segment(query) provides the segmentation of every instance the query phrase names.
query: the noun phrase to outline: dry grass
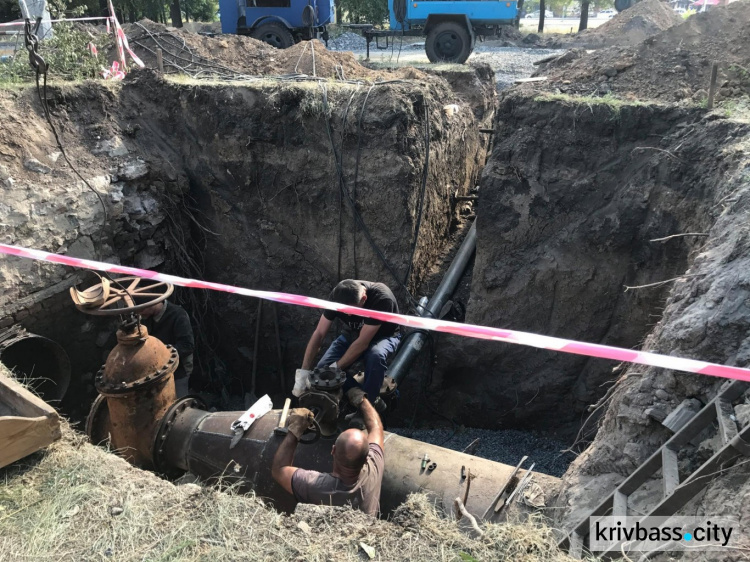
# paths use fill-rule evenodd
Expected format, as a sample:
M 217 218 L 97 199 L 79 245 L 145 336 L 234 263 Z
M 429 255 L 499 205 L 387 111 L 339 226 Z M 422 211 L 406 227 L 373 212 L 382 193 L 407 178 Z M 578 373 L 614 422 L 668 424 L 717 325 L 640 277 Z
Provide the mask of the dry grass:
M 369 560 L 361 544 L 374 548 L 375 560 L 503 560 L 526 561 L 568 559 L 557 550 L 552 532 L 539 521 L 525 524 L 484 525 L 484 537 L 474 539 L 459 529 L 455 521 L 441 518 L 425 496 L 414 495 L 387 521 L 376 520 L 346 508 L 320 508 L 305 506 L 292 516 L 280 515 L 254 497 L 234 494 L 192 484 L 176 486 L 152 474 L 134 468 L 116 456 L 87 443 L 85 437 L 64 423 L 63 439 L 44 451 L 0 470 L 0 560 L 121 561 L 189 561 L 287 560 L 330 561 Z

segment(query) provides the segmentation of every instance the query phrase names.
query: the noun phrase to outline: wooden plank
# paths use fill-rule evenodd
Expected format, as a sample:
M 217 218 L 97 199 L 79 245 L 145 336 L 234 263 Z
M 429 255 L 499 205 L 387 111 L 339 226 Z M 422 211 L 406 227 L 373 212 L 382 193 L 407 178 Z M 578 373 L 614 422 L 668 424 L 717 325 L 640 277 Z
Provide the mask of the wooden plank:
M 722 440 L 722 445 L 728 444 L 738 433 L 736 421 L 733 419 L 735 413 L 731 402 L 723 398 L 717 398 L 716 403 L 717 418 L 719 429 L 719 433 Z
M 628 496 L 618 490 L 615 490 L 613 500 L 613 508 L 612 515 L 617 517 L 620 516 L 627 516 L 627 508 Z
M 666 498 L 673 493 L 680 483 L 677 456 L 677 452 L 665 446 L 662 449 L 662 464 L 663 490 L 664 498 Z
M 2 411 L 15 414 L 0 417 L 0 467 L 5 466 L 38 450 L 48 445 L 61 437 L 59 418 L 54 409 L 14 380 L 0 373 L 0 402 L 3 406 Z
M 541 76 L 543 77 L 533 77 L 516 79 L 514 82 L 516 84 L 530 83 L 537 82 L 546 81 L 549 79 L 545 76 Z

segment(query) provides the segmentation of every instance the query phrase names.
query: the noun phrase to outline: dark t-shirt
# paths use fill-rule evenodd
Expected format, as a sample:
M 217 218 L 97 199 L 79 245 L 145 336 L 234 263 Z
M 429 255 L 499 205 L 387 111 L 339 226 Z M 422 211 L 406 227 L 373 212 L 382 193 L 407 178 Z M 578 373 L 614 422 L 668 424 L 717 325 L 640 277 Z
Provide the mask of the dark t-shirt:
M 337 506 L 349 505 L 366 513 L 377 517 L 379 510 L 379 503 L 384 467 L 384 452 L 378 444 L 370 443 L 367 460 L 361 471 L 356 483 L 350 486 L 346 486 L 337 478 L 328 473 L 299 469 L 294 472 L 291 483 L 293 492 L 296 500 L 303 503 Z
M 149 334 L 166 344 L 174 346 L 179 356 L 179 363 L 174 375 L 174 379 L 180 379 L 191 375 L 194 349 L 194 337 L 188 314 L 181 306 L 164 300 L 165 307 L 162 315 L 157 321 L 154 317 L 143 320 L 143 324 L 147 327 Z
M 323 314 L 325 318 L 332 321 L 337 318 L 342 321 L 347 328 L 347 336 L 352 340 L 357 339 L 363 325 L 381 325 L 373 340 L 379 340 L 393 336 L 399 328 L 398 324 L 384 323 L 378 320 L 351 315 L 329 310 L 324 310 Z M 367 297 L 363 309 L 393 313 L 399 313 L 397 301 L 389 287 L 383 283 L 364 281 L 357 281 L 365 287 Z

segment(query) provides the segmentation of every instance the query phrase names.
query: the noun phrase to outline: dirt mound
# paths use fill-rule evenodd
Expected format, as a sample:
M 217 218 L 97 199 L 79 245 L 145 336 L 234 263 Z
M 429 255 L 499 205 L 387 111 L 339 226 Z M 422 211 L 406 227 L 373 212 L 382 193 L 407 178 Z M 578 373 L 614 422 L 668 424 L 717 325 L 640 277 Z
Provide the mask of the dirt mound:
M 250 37 L 235 35 L 222 35 L 211 37 L 173 28 L 144 19 L 139 22 L 123 26 L 132 48 L 149 68 L 157 68 L 156 50 L 162 48 L 165 73 L 185 73 L 195 76 L 213 75 L 222 78 L 236 78 L 242 76 L 305 74 L 328 79 L 422 79 L 425 74 L 411 70 L 392 72 L 375 71 L 362 66 L 350 52 L 336 52 L 327 50 L 324 44 L 318 40 L 301 42 L 288 49 L 280 50 Z
M 720 62 L 719 85 L 719 100 L 750 93 L 750 35 L 747 31 L 750 26 L 750 2 L 744 0 L 694 16 L 684 22 L 645 40 L 638 46 L 624 49 L 612 47 L 587 54 L 582 50 L 572 51 L 545 64 L 536 74 L 549 76 L 548 82 L 542 83 L 540 88 L 574 94 L 603 95 L 611 92 L 626 98 L 670 101 L 691 100 L 699 103 L 705 100 L 710 78 L 712 62 Z
M 586 30 L 578 34 L 577 39 L 581 39 L 588 44 L 631 46 L 637 45 L 648 38 L 683 22 L 682 18 L 665 2 L 661 0 L 643 0 L 596 28 Z

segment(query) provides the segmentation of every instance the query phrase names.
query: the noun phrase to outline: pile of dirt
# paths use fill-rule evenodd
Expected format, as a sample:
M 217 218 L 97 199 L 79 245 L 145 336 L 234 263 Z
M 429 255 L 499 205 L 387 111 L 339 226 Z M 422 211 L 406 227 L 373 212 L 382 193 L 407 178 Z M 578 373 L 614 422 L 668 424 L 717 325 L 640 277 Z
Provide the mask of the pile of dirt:
M 242 76 L 281 76 L 293 74 L 304 74 L 329 79 L 349 80 L 354 79 L 378 80 L 399 79 L 423 79 L 425 75 L 412 69 L 402 69 L 392 72 L 370 70 L 359 63 L 351 52 L 336 52 L 327 50 L 324 44 L 317 40 L 301 42 L 288 49 L 279 50 L 265 43 L 246 36 L 234 35 L 221 35 L 214 37 L 192 33 L 183 29 L 173 28 L 145 19 L 136 23 L 123 26 L 132 48 L 149 68 L 157 68 L 156 50 L 162 49 L 165 73 L 183 73 L 198 77 L 238 78 Z M 114 58 L 115 54 L 112 50 L 109 57 Z
M 665 2 L 661 0 L 643 0 L 632 7 L 622 12 L 597 28 L 584 30 L 577 35 L 576 39 L 592 47 L 597 45 L 602 46 L 618 45 L 623 46 L 636 46 L 646 39 L 683 22 L 682 18 Z
M 720 63 L 718 100 L 750 94 L 750 35 L 747 31 L 750 26 L 750 2 L 743 0 L 693 16 L 687 20 L 643 41 L 640 45 L 628 48 L 610 47 L 589 54 L 580 49 L 571 51 L 542 65 L 536 75 L 548 76 L 549 80 L 534 87 L 566 93 L 589 95 L 605 95 L 611 93 L 629 99 L 647 99 L 667 101 L 692 101 L 700 103 L 707 98 L 712 62 Z

